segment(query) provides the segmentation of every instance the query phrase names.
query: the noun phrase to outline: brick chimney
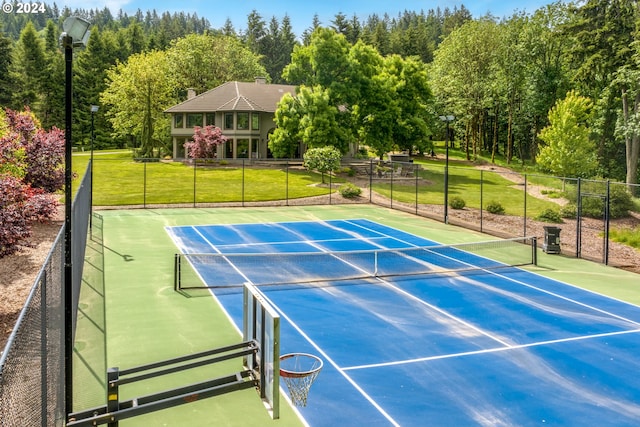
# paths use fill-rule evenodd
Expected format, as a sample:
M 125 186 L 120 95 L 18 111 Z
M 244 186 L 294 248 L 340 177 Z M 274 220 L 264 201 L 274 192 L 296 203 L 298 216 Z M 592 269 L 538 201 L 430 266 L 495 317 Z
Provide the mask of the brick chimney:
M 266 77 L 256 77 L 255 79 L 255 83 L 258 84 L 266 84 Z
M 191 88 L 188 88 L 187 91 L 187 99 L 191 99 L 195 97 L 196 96 L 196 92 L 195 89 Z

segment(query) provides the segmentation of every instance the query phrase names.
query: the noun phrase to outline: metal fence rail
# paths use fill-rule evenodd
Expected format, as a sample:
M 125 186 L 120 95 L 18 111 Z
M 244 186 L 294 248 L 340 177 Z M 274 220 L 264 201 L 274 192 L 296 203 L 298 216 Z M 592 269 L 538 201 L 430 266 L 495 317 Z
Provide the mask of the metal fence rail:
M 336 189 L 345 182 L 352 182 L 363 189 L 362 196 L 354 202 L 375 204 L 408 212 L 501 237 L 543 236 L 542 223 L 537 220 L 543 209 L 562 211 L 562 254 L 608 263 L 612 258 L 608 231 L 612 216 L 608 213 L 617 207 L 615 195 L 621 191 L 640 193 L 640 186 L 614 182 L 583 180 L 504 171 L 490 165 L 478 168 L 461 167 L 454 165 L 447 167 L 438 161 L 426 158 L 420 163 L 376 160 L 372 159 L 344 161 L 340 172 L 325 177 L 325 185 L 317 185 L 318 177 L 305 170 L 300 159 L 226 159 L 220 160 L 192 159 L 184 162 L 193 170 L 187 174 L 174 163 L 137 161 L 123 164 L 127 172 L 117 179 L 122 192 L 116 202 L 138 207 L 157 207 L 166 205 L 190 207 L 279 205 L 344 203 L 346 199 L 336 196 Z M 94 161 L 96 174 L 96 205 L 109 206 L 115 203 L 105 198 L 101 186 L 110 184 L 105 162 L 121 161 L 101 159 Z M 302 200 L 301 185 L 310 185 L 316 181 L 316 196 Z M 495 203 L 510 207 L 498 221 L 490 212 Z M 586 243 L 582 237 L 588 234 L 602 236 L 599 241 Z M 461 198 L 466 204 L 465 209 L 456 209 L 451 202 Z M 261 178 L 269 170 L 271 179 L 268 186 Z M 569 205 L 564 206 L 557 201 L 565 202 L 568 195 L 571 199 Z M 508 229 L 495 226 L 507 222 L 511 225 Z M 167 179 L 171 179 L 172 191 L 167 191 Z
M 339 178 L 341 182 L 349 181 L 364 189 L 358 202 L 377 204 L 504 237 L 534 236 L 541 223 L 535 219 L 547 205 L 559 209 L 558 203 L 543 204 L 532 189 L 543 191 L 546 198 L 571 196 L 576 214 L 566 216 L 558 226 L 565 229 L 562 236 L 562 250 L 564 254 L 610 263 L 612 251 L 608 233 L 615 194 L 634 188 L 636 194 L 640 187 L 606 181 L 591 181 L 513 173 L 452 167 L 446 168 L 438 163 L 382 162 L 373 160 L 347 162 Z M 56 426 L 64 424 L 64 335 L 63 330 L 64 240 L 62 229 L 35 282 L 12 334 L 0 358 L 0 427 L 29 426 Z M 247 195 L 250 189 L 255 198 L 256 189 L 270 193 L 268 204 L 290 205 L 299 198 L 290 182 L 308 174 L 301 166 L 301 162 L 288 160 L 258 161 L 247 159 L 228 164 L 236 169 L 233 184 L 237 191 L 224 201 L 218 198 L 211 163 L 200 161 L 193 162 L 193 172 L 182 186 L 181 196 L 171 202 L 195 207 L 210 205 L 253 206 L 265 203 L 250 199 Z M 166 191 L 166 170 L 159 164 L 140 162 L 134 175 L 118 181 L 118 185 L 131 205 L 150 207 L 164 204 L 162 196 Z M 88 225 L 91 209 L 91 174 L 86 173 L 73 205 L 73 311 L 77 310 Z M 507 203 L 513 210 L 503 214 L 515 225 L 509 229 L 495 228 L 496 220 L 489 211 L 489 206 L 505 197 L 514 197 L 519 201 Z M 334 177 L 328 177 L 328 182 L 308 204 L 341 203 L 345 200 L 335 196 Z M 262 190 L 259 175 L 265 169 L 281 171 L 281 181 L 276 187 Z M 587 254 L 581 238 L 586 231 L 602 237 L 602 244 Z M 465 209 L 449 207 L 454 198 L 464 199 Z M 103 182 L 97 181 L 93 195 L 100 195 Z M 99 174 L 101 161 L 94 161 L 95 175 Z M 448 191 L 443 191 L 447 174 Z M 231 185 L 228 181 L 219 185 Z

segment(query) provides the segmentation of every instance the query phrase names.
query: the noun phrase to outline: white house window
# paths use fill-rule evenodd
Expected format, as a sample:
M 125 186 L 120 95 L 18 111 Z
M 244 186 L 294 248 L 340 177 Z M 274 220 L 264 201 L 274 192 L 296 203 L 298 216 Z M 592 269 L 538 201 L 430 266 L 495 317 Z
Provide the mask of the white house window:
M 261 128 L 259 127 L 260 121 L 260 117 L 258 113 L 252 113 L 251 116 L 251 130 L 258 130 Z
M 191 113 L 193 114 L 187 114 L 187 128 L 192 128 L 196 126 L 198 126 L 202 127 L 203 123 L 203 114 L 200 113 L 196 114 Z
M 174 115 L 174 128 L 182 128 L 184 127 L 183 114 L 178 114 Z
M 249 158 L 249 149 L 250 151 L 249 139 L 238 139 L 236 148 L 237 158 Z
M 215 113 L 206 113 L 205 115 L 206 121 L 206 125 L 209 126 L 215 126 Z
M 237 129 L 240 130 L 248 130 L 249 128 L 249 113 L 247 112 L 238 112 L 237 115 Z
M 224 129 L 232 129 L 234 128 L 233 123 L 234 125 L 234 114 L 231 112 L 227 112 L 229 113 L 225 113 L 224 118 Z

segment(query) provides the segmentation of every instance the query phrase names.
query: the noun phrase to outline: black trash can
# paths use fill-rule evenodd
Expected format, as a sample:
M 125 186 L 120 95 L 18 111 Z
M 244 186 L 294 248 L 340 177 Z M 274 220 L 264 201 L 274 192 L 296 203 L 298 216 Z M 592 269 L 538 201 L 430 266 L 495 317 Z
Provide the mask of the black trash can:
M 553 226 L 544 226 L 544 236 L 543 251 L 549 254 L 558 254 L 561 252 L 560 243 L 560 233 L 561 229 L 557 227 Z

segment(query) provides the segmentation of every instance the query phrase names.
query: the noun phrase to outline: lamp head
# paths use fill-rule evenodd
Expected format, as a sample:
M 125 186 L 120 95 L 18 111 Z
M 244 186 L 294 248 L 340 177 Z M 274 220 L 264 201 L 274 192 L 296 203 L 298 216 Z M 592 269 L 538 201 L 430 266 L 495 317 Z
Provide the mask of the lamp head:
M 91 110 L 90 108 L 91 113 L 97 113 L 99 109 L 99 106 L 95 105 L 91 105 Z
M 89 30 L 90 22 L 80 17 L 70 16 L 63 21 L 63 30 L 64 32 L 61 36 L 62 40 L 71 38 L 72 47 L 81 46 L 86 46 L 89 38 L 90 32 Z

